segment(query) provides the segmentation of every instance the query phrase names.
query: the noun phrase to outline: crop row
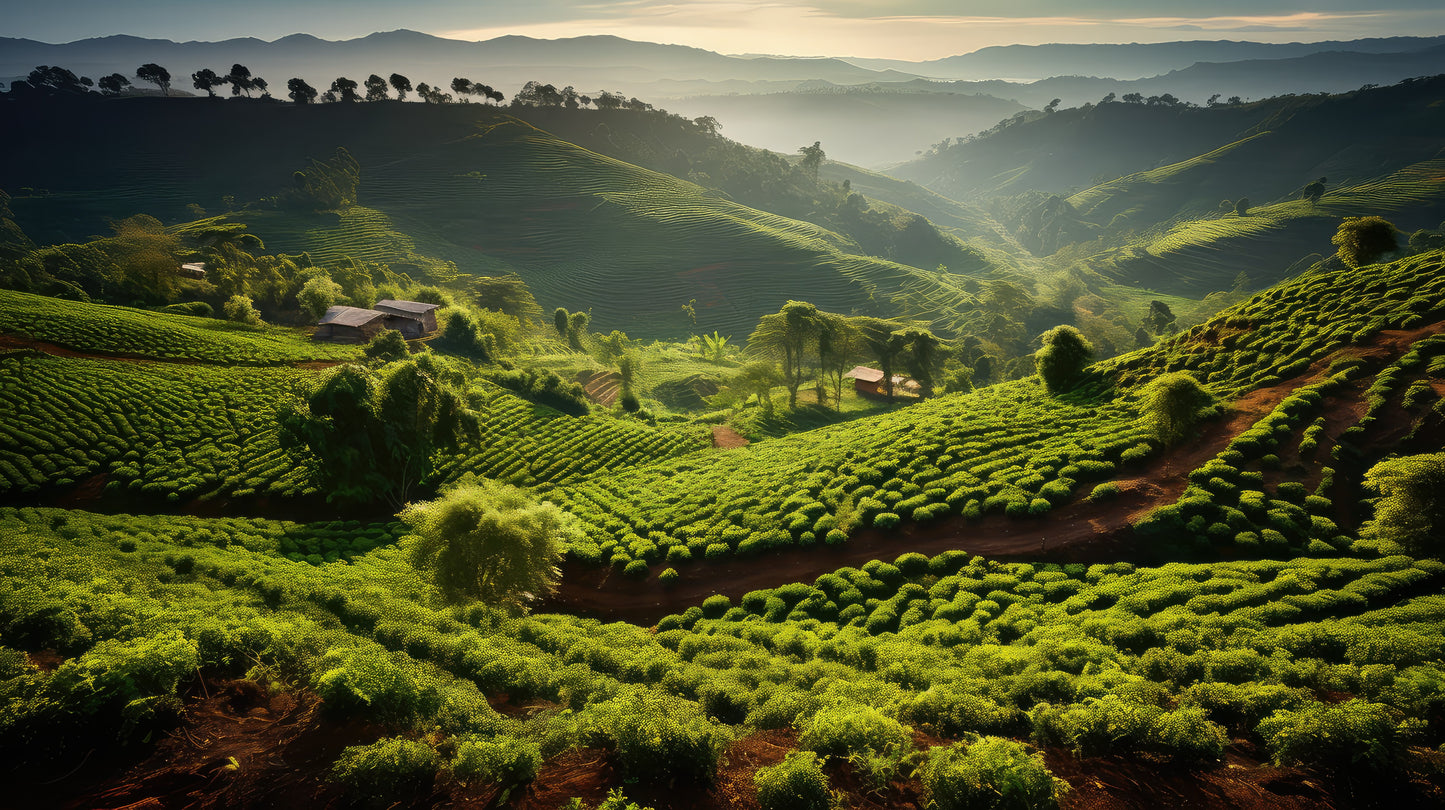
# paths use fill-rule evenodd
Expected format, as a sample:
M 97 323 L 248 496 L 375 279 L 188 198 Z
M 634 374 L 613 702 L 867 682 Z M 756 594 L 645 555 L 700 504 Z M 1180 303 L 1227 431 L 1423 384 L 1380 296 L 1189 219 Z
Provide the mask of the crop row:
M 1438 717 L 1445 704 L 1445 599 L 1437 595 L 1445 565 L 1400 557 L 1307 559 L 1163 566 L 998 564 L 954 551 L 931 559 L 914 553 L 730 600 L 716 596 L 649 629 L 555 615 L 516 618 L 480 605 L 440 609 L 408 571 L 403 553 L 389 548 L 315 567 L 275 554 L 290 528 L 261 521 L 101 516 L 57 510 L 3 509 L 0 520 L 0 645 L 18 650 L 57 649 L 67 660 L 51 674 L 24 668 L 0 689 L 38 699 L 11 701 L 0 720 L 3 741 L 72 733 L 93 746 L 101 733 L 122 731 L 120 707 L 175 691 L 201 668 L 310 681 L 337 716 L 363 716 L 424 741 L 433 730 L 452 741 L 443 750 L 477 739 L 550 758 L 574 746 L 611 748 L 627 777 L 657 783 L 710 777 L 726 740 L 761 729 L 795 727 L 802 746 L 827 754 L 873 748 L 858 767 L 887 775 L 889 757 L 914 745 L 904 723 L 946 739 L 980 732 L 1066 746 L 1082 754 L 1147 753 L 1188 761 L 1217 761 L 1232 738 L 1254 739 L 1282 763 L 1305 761 L 1317 767 L 1400 767 L 1407 745 L 1435 746 L 1444 741 L 1440 727 L 1409 718 Z M 513 718 L 498 714 L 488 701 L 544 701 L 566 709 Z M 1343 704 L 1321 704 L 1316 694 L 1354 695 Z
M 1222 394 L 1233 395 L 1303 374 L 1314 362 L 1343 347 L 1365 342 L 1384 329 L 1412 329 L 1438 321 L 1445 313 L 1445 253 L 1435 251 L 1388 264 L 1373 265 L 1349 271 L 1306 275 L 1283 283 L 1145 351 L 1132 354 L 1108 364 L 1124 387 L 1136 387 L 1166 372 L 1187 371 Z
M 1148 454 L 1147 434 L 1126 406 L 1073 404 L 1045 395 L 1036 380 L 998 385 L 967 396 L 938 398 L 898 411 L 777 439 L 725 454 L 690 457 L 553 489 L 548 495 L 586 522 L 591 543 L 571 549 L 577 558 L 619 565 L 754 553 L 778 546 L 844 542 L 855 528 L 868 526 L 889 528 L 904 520 L 926 522 L 951 513 L 971 518 L 998 511 L 1017 517 L 1042 514 L 1071 497 L 1083 482 L 1111 477 L 1120 465 Z
M 295 330 L 247 326 L 226 321 L 167 314 L 114 306 L 69 301 L 0 289 L 0 333 L 16 334 L 81 352 L 236 365 L 278 365 L 311 360 L 351 359 L 358 355 L 355 348 L 315 342 Z
M 44 485 L 69 486 L 101 473 L 107 476 L 106 490 L 140 492 L 177 500 L 209 493 L 245 495 L 257 493 L 300 494 L 309 488 L 310 468 L 290 460 L 277 443 L 275 413 L 276 405 L 290 398 L 306 373 L 289 369 L 221 369 L 204 366 L 105 362 L 30 356 L 0 357 L 0 491 L 34 491 Z

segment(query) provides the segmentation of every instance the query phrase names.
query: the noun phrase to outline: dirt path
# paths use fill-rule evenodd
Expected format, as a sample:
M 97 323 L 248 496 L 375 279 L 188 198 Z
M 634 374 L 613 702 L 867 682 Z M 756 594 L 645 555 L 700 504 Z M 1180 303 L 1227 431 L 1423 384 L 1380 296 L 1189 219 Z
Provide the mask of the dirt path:
M 677 564 L 679 578 L 666 588 L 654 576 L 640 582 L 613 570 L 566 563 L 558 592 L 538 610 L 565 612 L 608 620 L 650 624 L 720 593 L 736 601 L 749 591 L 814 580 L 821 575 L 876 559 L 891 560 L 908 551 L 930 556 L 956 549 L 998 560 L 1073 562 L 1153 561 L 1152 555 L 1133 540 L 1131 526 L 1151 509 L 1176 501 L 1188 485 L 1187 474 L 1226 448 L 1230 441 L 1271 411 L 1297 388 L 1322 380 L 1337 356 L 1359 357 L 1375 368 L 1393 361 L 1420 338 L 1445 332 L 1445 321 L 1412 330 L 1387 330 L 1367 347 L 1349 347 L 1320 360 L 1299 376 L 1254 390 L 1232 403 L 1228 415 L 1207 424 L 1193 443 L 1120 470 L 1118 497 L 1097 504 L 1079 497 L 1039 518 L 1016 519 L 996 514 L 971 522 L 953 514 L 926 525 L 909 522 L 887 532 L 869 528 L 858 531 L 842 546 L 789 547 L 749 558 Z M 1352 390 L 1331 403 L 1346 412 L 1331 418 L 1342 426 L 1358 420 L 1359 397 Z
M 714 447 L 725 450 L 746 447 L 750 443 L 748 439 L 729 426 L 723 425 L 714 425 L 712 429 L 712 442 Z

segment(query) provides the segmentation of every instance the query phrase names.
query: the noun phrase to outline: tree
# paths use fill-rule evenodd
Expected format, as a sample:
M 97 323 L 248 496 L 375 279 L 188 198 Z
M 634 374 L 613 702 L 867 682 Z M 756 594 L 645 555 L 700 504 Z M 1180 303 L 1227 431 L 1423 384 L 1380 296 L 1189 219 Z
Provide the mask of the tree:
M 363 354 L 370 360 L 378 361 L 383 364 L 405 359 L 410 356 L 410 350 L 403 335 L 398 330 L 390 329 L 382 329 L 363 349 Z
M 1044 108 L 1044 112 L 1050 114 L 1055 112 L 1062 100 L 1059 98 L 1053 98 Z
M 1234 209 L 1234 213 L 1238 216 L 1246 216 L 1250 206 L 1250 200 L 1246 197 L 1241 197 L 1235 202 Z
M 726 359 L 729 337 L 723 336 L 715 330 L 712 335 L 702 335 L 700 350 L 702 357 L 709 362 L 715 364 L 722 364 Z
M 389 76 L 388 81 L 397 94 L 399 100 L 405 100 L 406 94 L 413 89 L 410 80 L 406 77 L 398 73 L 394 73 Z
M 578 311 L 569 313 L 567 327 L 567 337 L 570 347 L 575 351 L 583 351 L 582 338 L 586 335 L 590 320 L 590 315 L 586 312 Z
M 858 353 L 862 338 L 857 326 L 846 317 L 829 313 L 820 313 L 818 333 L 818 348 L 820 371 L 824 383 L 831 387 L 835 406 L 840 407 L 844 376 L 851 365 L 854 357 Z
M 296 104 L 305 104 L 314 103 L 318 94 L 317 90 L 299 77 L 290 79 L 287 86 L 289 92 L 289 96 Z
M 1317 205 L 1319 201 L 1325 193 L 1327 178 L 1323 177 L 1305 186 L 1302 192 L 1302 199 L 1306 199 L 1313 205 Z
M 258 325 L 262 323 L 260 315 L 255 309 L 251 297 L 238 293 L 231 296 L 222 306 L 223 315 L 227 320 L 250 325 Z
M 154 63 L 145 63 L 136 70 L 136 79 L 157 85 L 163 92 L 167 97 L 171 79 L 170 73 L 163 67 Z
M 42 66 L 37 67 L 29 73 L 26 80 L 31 87 L 71 93 L 85 93 L 90 80 L 78 76 L 68 69 L 57 66 Z
M 330 92 L 334 94 L 339 101 L 347 103 L 352 103 L 361 99 L 357 92 L 358 83 L 346 77 L 339 77 L 331 83 Z
M 1121 101 L 1127 104 L 1141 104 L 1144 102 L 1144 98 L 1141 93 L 1134 92 L 1132 93 L 1125 94 L 1121 97 Z
M 214 88 L 226 83 L 226 79 L 220 76 L 213 70 L 209 68 L 204 68 L 192 74 L 193 85 L 194 89 L 205 91 L 210 98 L 216 98 Z
M 728 386 L 747 395 L 754 395 L 765 412 L 771 413 L 773 409 L 771 394 L 772 388 L 781 383 L 782 379 L 774 365 L 767 362 L 755 362 L 744 366 L 731 380 Z
M 566 339 L 568 333 L 569 313 L 564 307 L 558 307 L 554 310 L 553 317 L 554 327 L 560 338 Z
M 1355 268 L 1373 263 L 1386 254 L 1398 250 L 1397 231 L 1393 224 L 1379 216 L 1345 217 L 1331 241 L 1337 248 L 1336 254 L 1348 267 Z
M 129 87 L 131 83 L 128 78 L 118 73 L 114 73 L 99 79 L 98 84 L 102 91 L 109 95 L 116 96 L 120 95 L 125 87 Z
M 477 417 L 466 408 L 464 395 L 455 388 L 463 379 L 434 355 L 424 354 L 373 370 L 351 363 L 329 371 L 299 400 L 283 407 L 278 415 L 281 445 L 300 463 L 307 463 L 307 451 L 321 461 L 318 468 L 328 490 L 328 500 L 359 504 L 382 499 L 397 507 L 409 501 L 414 490 L 433 473 L 436 453 L 455 450 L 462 439 L 478 437 Z
M 243 91 L 249 99 L 252 90 L 256 87 L 250 69 L 238 63 L 233 65 L 224 80 L 232 86 L 231 96 L 239 96 Z
M 799 152 L 802 156 L 800 166 L 812 179 L 816 180 L 822 162 L 827 155 L 822 148 L 819 141 L 815 141 L 811 146 L 800 147 Z
M 1144 391 L 1141 404 L 1143 419 L 1155 437 L 1165 446 L 1173 445 L 1184 439 L 1199 421 L 1217 412 L 1216 399 L 1190 374 L 1183 372 L 1174 372 L 1156 379 Z
M 1040 337 L 1044 346 L 1034 354 L 1035 369 L 1051 392 L 1058 393 L 1066 390 L 1075 383 L 1093 355 L 1094 347 L 1076 327 L 1062 324 L 1046 332 Z
M 379 101 L 387 99 L 387 89 L 388 85 L 386 80 L 376 74 L 371 74 L 364 82 L 366 93 L 365 99 L 369 102 Z
M 552 592 L 560 575 L 557 567 L 568 545 L 586 540 L 576 518 L 551 503 L 534 501 L 522 490 L 491 480 L 468 478 L 436 500 L 409 505 L 399 517 L 413 530 L 405 545 L 414 566 L 429 577 L 448 601 L 476 600 L 523 612 L 531 602 Z
M 933 396 L 934 390 L 934 382 L 938 366 L 943 360 L 941 351 L 942 341 L 927 329 L 914 327 L 904 331 L 903 335 L 909 346 L 909 350 L 904 359 L 910 374 L 920 387 L 920 392 L 923 397 Z
M 454 77 L 451 82 L 450 86 L 453 92 L 461 96 L 470 95 L 473 91 L 473 84 L 471 80 L 463 77 Z
M 297 301 L 303 312 L 318 319 L 324 315 L 329 308 L 337 303 L 343 296 L 343 290 L 339 284 L 326 275 L 318 275 L 305 282 L 296 295 Z
M 818 323 L 818 310 L 810 303 L 789 300 L 778 313 L 764 316 L 748 341 L 749 350 L 770 355 L 781 362 L 783 380 L 789 392 L 789 408 L 795 408 L 798 390 L 805 379 L 804 368 L 806 346 L 815 339 Z
M 1142 321 L 1143 325 L 1148 328 L 1155 334 L 1163 334 L 1167 330 L 1172 331 L 1176 316 L 1166 302 L 1155 300 L 1150 300 L 1149 311 Z
M 1365 475 L 1364 485 L 1381 494 L 1375 502 L 1375 516 L 1361 527 L 1361 538 L 1398 543 L 1414 554 L 1439 557 L 1445 542 L 1445 452 L 1387 459 L 1373 466 Z

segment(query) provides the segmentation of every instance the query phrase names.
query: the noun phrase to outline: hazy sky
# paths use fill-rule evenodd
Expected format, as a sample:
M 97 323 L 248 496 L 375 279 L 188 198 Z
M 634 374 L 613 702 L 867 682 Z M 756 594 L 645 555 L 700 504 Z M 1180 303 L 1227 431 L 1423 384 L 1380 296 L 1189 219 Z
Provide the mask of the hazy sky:
M 1242 39 L 1279 42 L 1387 36 L 1445 34 L 1445 8 L 1440 0 L 1107 0 L 731 0 L 625 0 L 616 3 L 585 0 L 408 0 L 247 0 L 241 3 L 210 0 L 50 0 L 11 5 L 0 24 L 0 35 L 58 42 L 119 33 L 180 40 L 216 40 L 249 35 L 269 40 L 301 31 L 328 39 L 347 39 L 374 32 L 404 28 L 474 41 L 512 33 L 549 38 L 608 33 L 632 39 L 697 46 L 722 52 L 882 57 L 918 60 L 957 54 L 994 44 L 1062 42 L 1149 42 L 1188 39 Z

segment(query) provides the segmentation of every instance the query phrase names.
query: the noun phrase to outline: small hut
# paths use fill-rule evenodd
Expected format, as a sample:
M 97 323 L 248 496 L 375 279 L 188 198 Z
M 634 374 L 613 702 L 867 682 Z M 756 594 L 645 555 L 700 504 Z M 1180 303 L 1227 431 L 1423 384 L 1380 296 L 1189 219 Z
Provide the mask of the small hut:
M 330 307 L 322 318 L 318 321 L 315 337 L 321 340 L 329 340 L 339 342 L 368 342 L 387 327 L 386 320 L 388 315 L 379 311 L 339 305 Z
M 880 370 L 862 366 L 857 366 L 843 376 L 854 379 L 854 390 L 861 395 L 871 397 L 885 397 L 887 393 L 884 383 L 884 372 Z M 895 395 L 905 393 L 916 394 L 921 390 L 921 386 L 914 380 L 895 374 L 892 378 L 893 390 Z
M 374 309 L 387 316 L 386 328 L 396 329 L 409 339 L 414 339 L 435 333 L 438 329 L 435 312 L 439 305 L 427 303 L 386 299 L 376 303 Z
M 199 280 L 205 280 L 206 276 L 206 264 L 202 262 L 183 263 L 177 271 L 178 275 L 187 278 Z

